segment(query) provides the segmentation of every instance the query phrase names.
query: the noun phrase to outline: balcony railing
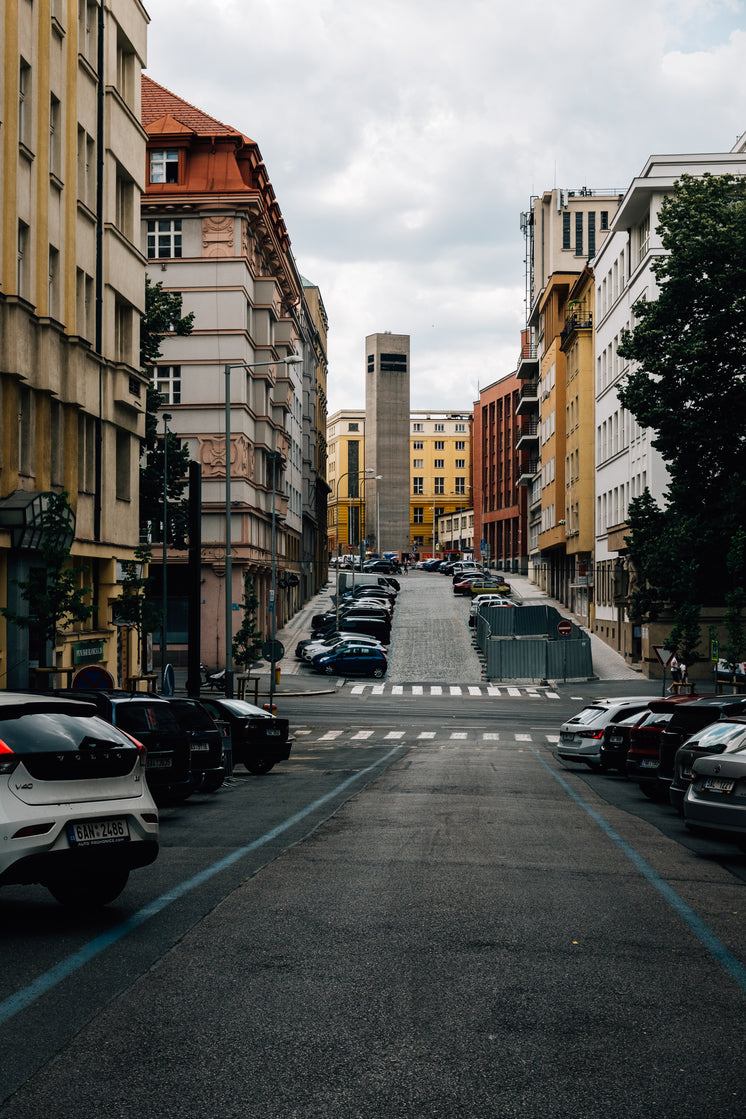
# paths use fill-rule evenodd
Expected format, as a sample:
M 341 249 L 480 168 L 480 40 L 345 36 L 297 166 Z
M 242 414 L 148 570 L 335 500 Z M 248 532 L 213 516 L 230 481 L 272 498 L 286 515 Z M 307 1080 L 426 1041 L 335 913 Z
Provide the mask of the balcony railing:
M 581 330 L 588 330 L 592 329 L 592 313 L 582 308 L 571 313 L 567 316 L 566 323 L 561 333 L 561 345 L 565 344 L 572 333 Z

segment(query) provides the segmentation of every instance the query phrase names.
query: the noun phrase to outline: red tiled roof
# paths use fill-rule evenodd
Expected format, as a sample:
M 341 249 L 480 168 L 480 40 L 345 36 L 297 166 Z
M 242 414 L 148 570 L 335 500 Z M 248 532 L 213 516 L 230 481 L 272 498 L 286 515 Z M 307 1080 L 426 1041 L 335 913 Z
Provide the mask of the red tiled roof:
M 241 137 L 249 143 L 253 143 L 236 129 L 224 124 L 183 100 L 144 74 L 142 74 L 142 124 L 146 131 L 150 132 L 153 125 L 160 124 L 160 127 L 152 129 L 153 133 L 164 132 L 163 118 L 169 118 L 199 136 L 230 136 Z

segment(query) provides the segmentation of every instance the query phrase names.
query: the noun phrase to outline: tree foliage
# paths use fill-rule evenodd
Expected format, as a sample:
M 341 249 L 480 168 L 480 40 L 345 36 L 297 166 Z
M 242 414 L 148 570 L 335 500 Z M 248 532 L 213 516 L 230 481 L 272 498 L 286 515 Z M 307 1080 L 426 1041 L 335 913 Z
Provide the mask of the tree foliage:
M 244 577 L 243 621 L 233 640 L 232 649 L 234 663 L 250 671 L 251 665 L 262 659 L 263 636 L 256 628 L 256 614 L 258 602 L 252 575 L 247 572 Z
M 153 525 L 161 525 L 163 514 L 163 482 L 164 452 L 162 432 L 159 436 L 159 408 L 163 398 L 151 381 L 147 391 L 146 408 L 146 427 L 140 478 L 140 522 L 142 539 L 148 539 Z M 189 335 L 193 330 L 194 314 L 182 316 L 182 299 L 180 294 L 164 291 L 162 283 L 153 285 L 146 276 L 146 308 L 141 320 L 141 367 L 152 377 L 160 355 L 163 335 L 170 331 L 180 335 Z M 189 461 L 189 452 L 174 432 L 169 431 L 167 437 L 167 473 L 168 541 L 170 546 L 183 548 L 186 542 L 188 518 L 188 503 L 184 497 Z
M 138 641 L 138 663 L 142 663 L 145 646 L 146 635 L 155 631 L 161 624 L 162 610 L 155 606 L 153 598 L 154 590 L 151 577 L 144 574 L 152 557 L 150 545 L 142 544 L 135 550 L 135 560 L 123 562 L 122 594 L 117 603 L 117 618 L 120 624 L 129 625 L 136 630 Z
M 665 253 L 651 264 L 659 287 L 658 299 L 637 303 L 635 328 L 622 333 L 618 354 L 635 363 L 619 393 L 619 400 L 641 426 L 653 429 L 652 443 L 665 460 L 670 475 L 665 507 L 654 513 L 648 501 L 631 512 L 630 552 L 640 573 L 638 603 L 642 616 L 654 617 L 664 602 L 673 604 L 676 618 L 672 639 L 678 637 L 686 656 L 698 626 L 694 619 L 700 603 L 721 601 L 728 576 L 725 559 L 732 540 L 746 522 L 746 181 L 733 175 L 695 177 L 684 175 L 661 205 L 658 230 Z
M 32 568 L 27 579 L 17 581 L 20 596 L 28 605 L 28 614 L 21 615 L 2 607 L 2 614 L 13 624 L 23 629 L 37 629 L 44 643 L 55 644 L 59 632 L 76 623 L 88 621 L 95 609 L 91 602 L 91 587 L 79 585 L 83 568 L 70 566 L 70 551 L 74 520 L 69 503 L 69 493 L 48 493 L 40 544 L 42 563 Z

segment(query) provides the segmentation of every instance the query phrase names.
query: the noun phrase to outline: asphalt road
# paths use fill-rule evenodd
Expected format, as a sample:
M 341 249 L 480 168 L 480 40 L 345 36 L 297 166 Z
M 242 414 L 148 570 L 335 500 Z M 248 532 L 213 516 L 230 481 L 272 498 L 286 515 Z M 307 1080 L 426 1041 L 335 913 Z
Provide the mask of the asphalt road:
M 466 702 L 357 697 L 347 688 L 335 696 L 286 700 L 296 736 L 292 759 L 261 779 L 238 774 L 230 787 L 163 812 L 161 857 L 136 875 L 119 903 L 94 919 L 68 915 L 39 889 L 7 889 L 0 896 L 4 966 L 0 975 L 0 1119 L 139 1117 L 303 1119 L 382 1116 L 386 1119 L 526 1119 L 743 1116 L 746 950 L 743 933 L 744 890 L 738 853 L 685 846 L 677 819 L 647 815 L 653 808 L 621 782 L 570 771 L 553 760 L 552 742 L 564 713 L 579 706 L 572 686 L 560 697 Z

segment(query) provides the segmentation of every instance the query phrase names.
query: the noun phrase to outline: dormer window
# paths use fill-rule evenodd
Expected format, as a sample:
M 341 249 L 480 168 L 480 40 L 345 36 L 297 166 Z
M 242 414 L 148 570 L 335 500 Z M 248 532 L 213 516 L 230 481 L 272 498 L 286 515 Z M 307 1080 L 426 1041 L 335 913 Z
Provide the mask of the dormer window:
M 177 183 L 179 178 L 179 154 L 178 149 L 155 149 L 150 151 L 150 183 Z

